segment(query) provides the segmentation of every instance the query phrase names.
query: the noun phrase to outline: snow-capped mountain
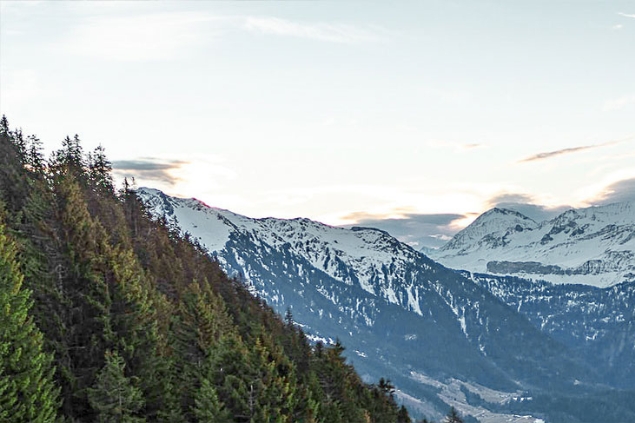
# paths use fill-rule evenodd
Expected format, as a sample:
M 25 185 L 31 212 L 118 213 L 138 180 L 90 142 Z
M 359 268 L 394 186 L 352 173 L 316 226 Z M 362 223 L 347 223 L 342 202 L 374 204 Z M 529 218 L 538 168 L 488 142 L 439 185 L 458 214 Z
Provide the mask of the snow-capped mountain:
M 318 269 L 334 279 L 347 285 L 354 285 L 373 295 L 423 315 L 419 304 L 420 288 L 413 283 L 413 275 L 406 275 L 410 263 L 421 257 L 418 252 L 378 229 L 366 228 L 347 229 L 332 227 L 302 218 L 286 220 L 272 218 L 252 219 L 225 210 L 210 208 L 195 199 L 184 200 L 170 199 L 156 190 L 142 189 L 138 192 L 153 215 L 167 215 L 176 219 L 181 230 L 195 236 L 202 245 L 216 256 L 227 269 L 241 273 L 249 281 L 258 274 L 248 267 L 244 267 L 237 257 L 224 254 L 231 246 L 238 234 L 248 237 L 256 246 L 269 250 L 284 250 L 306 261 L 310 269 Z M 423 262 L 418 272 L 427 272 L 431 267 Z M 234 260 L 240 265 L 237 269 L 231 265 Z
M 532 317 L 523 314 L 490 291 L 490 287 L 444 267 L 383 231 L 367 228 L 335 228 L 305 219 L 252 219 L 224 210 L 209 207 L 197 200 L 170 197 L 157 190 L 140 188 L 138 195 L 153 216 L 164 218 L 184 234 L 188 234 L 216 257 L 227 272 L 244 281 L 258 295 L 281 314 L 290 307 L 296 322 L 314 339 L 329 342 L 339 338 L 347 348 L 347 357 L 364 377 L 373 382 L 386 376 L 400 389 L 398 394 L 412 409 L 438 420 L 451 405 L 486 422 L 532 422 L 539 418 L 545 421 L 592 421 L 592 410 L 586 410 L 588 395 L 600 395 L 599 405 L 635 419 L 635 410 L 613 400 L 615 391 L 635 404 L 635 397 L 616 390 L 604 376 L 611 364 L 590 363 L 585 356 L 541 328 Z M 635 389 L 635 377 L 625 377 L 626 381 L 629 389 Z
M 550 220 L 539 223 L 515 211 L 495 208 L 483 214 L 440 249 L 429 253 L 432 258 L 449 267 L 474 272 L 516 276 L 536 280 L 543 280 L 555 283 L 572 283 L 606 287 L 628 281 L 635 281 L 635 203 L 627 202 L 567 211 Z

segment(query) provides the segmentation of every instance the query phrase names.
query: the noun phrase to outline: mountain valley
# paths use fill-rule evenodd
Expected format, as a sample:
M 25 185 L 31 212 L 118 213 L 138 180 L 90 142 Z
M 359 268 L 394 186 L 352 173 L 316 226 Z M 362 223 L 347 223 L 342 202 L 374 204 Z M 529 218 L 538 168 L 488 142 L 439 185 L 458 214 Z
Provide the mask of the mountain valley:
M 155 189 L 140 188 L 137 193 L 154 218 L 163 218 L 175 229 L 207 250 L 229 274 L 240 280 L 282 315 L 289 309 L 295 321 L 312 339 L 332 343 L 338 340 L 347 348 L 346 357 L 369 382 L 383 376 L 391 379 L 398 389 L 398 395 L 408 407 L 428 417 L 439 419 L 450 405 L 483 422 L 513 421 L 584 422 L 606 415 L 606 411 L 635 419 L 632 403 L 634 388 L 632 306 L 633 284 L 623 284 L 604 289 L 574 285 L 570 286 L 454 271 L 441 265 L 381 230 L 369 228 L 339 229 L 305 219 L 252 219 L 224 210 L 212 208 L 195 199 L 172 198 Z M 517 225 L 535 225 L 519 216 L 511 216 Z

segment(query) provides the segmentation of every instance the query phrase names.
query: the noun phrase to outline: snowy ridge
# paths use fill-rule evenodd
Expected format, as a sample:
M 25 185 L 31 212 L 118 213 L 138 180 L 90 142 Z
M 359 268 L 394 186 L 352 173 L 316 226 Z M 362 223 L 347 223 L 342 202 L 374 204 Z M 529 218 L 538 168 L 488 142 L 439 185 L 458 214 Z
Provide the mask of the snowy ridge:
M 150 213 L 198 242 L 217 259 L 227 273 L 236 277 L 280 314 L 292 308 L 294 319 L 310 339 L 331 342 L 339 338 L 347 347 L 348 357 L 365 380 L 372 382 L 388 376 L 400 390 L 400 396 L 429 417 L 440 420 L 450 405 L 487 423 L 508 421 L 522 410 L 522 422 L 570 411 L 558 408 L 561 401 L 542 403 L 531 398 L 566 398 L 570 393 L 581 399 L 571 421 L 587 422 L 583 391 L 593 396 L 596 389 L 635 388 L 634 350 L 635 330 L 632 326 L 632 301 L 634 290 L 630 285 L 604 289 L 513 280 L 486 275 L 485 279 L 447 269 L 381 230 L 366 228 L 336 228 L 306 219 L 253 219 L 207 205 L 195 199 L 172 198 L 159 191 L 143 188 L 137 193 Z M 612 238 L 617 227 L 628 225 L 629 208 L 618 207 L 611 210 L 596 210 L 588 216 L 573 211 L 554 220 L 551 225 L 539 224 L 514 212 L 495 210 L 480 219 L 480 224 L 464 232 L 460 249 L 466 253 L 497 244 L 513 244 L 517 233 L 534 236 L 546 231 L 554 239 L 575 231 L 583 218 L 598 225 L 601 236 Z M 623 219 L 615 227 L 602 223 L 617 212 Z M 495 394 L 513 399 L 501 402 L 493 401 Z M 619 229 L 623 245 L 632 242 Z M 613 402 L 620 413 L 631 413 Z M 584 236 L 596 236 L 586 227 Z M 614 259 L 610 265 L 618 265 L 621 261 Z M 615 249 L 611 254 L 624 254 Z
M 314 267 L 323 271 L 336 280 L 348 285 L 358 285 L 367 292 L 385 299 L 391 303 L 405 305 L 414 312 L 422 314 L 419 302 L 421 294 L 415 285 L 403 282 L 410 279 L 404 269 L 421 254 L 381 230 L 370 228 L 358 228 L 346 229 L 333 227 L 303 218 L 286 220 L 272 218 L 254 219 L 239 215 L 226 210 L 210 207 L 195 199 L 182 199 L 170 197 L 155 189 L 140 188 L 137 193 L 152 215 L 165 217 L 170 222 L 177 225 L 183 233 L 190 233 L 211 253 L 223 261 L 223 253 L 233 233 L 247 236 L 259 247 L 278 249 L 285 248 L 294 254 L 304 258 Z M 424 264 L 421 271 L 427 270 Z
M 538 225 L 535 221 L 515 211 L 498 208 L 493 208 L 480 216 L 470 225 L 462 231 L 455 235 L 442 249 L 445 250 L 458 250 L 462 252 L 468 251 L 474 244 L 491 238 L 499 238 L 503 239 L 511 229 L 518 232 L 535 229 Z
M 483 214 L 440 249 L 430 254 L 432 258 L 451 268 L 467 270 L 472 272 L 511 275 L 537 280 L 544 280 L 556 283 L 576 283 L 604 287 L 627 281 L 635 280 L 635 203 L 629 202 L 567 211 L 551 220 L 538 223 L 517 212 L 503 209 L 493 209 Z

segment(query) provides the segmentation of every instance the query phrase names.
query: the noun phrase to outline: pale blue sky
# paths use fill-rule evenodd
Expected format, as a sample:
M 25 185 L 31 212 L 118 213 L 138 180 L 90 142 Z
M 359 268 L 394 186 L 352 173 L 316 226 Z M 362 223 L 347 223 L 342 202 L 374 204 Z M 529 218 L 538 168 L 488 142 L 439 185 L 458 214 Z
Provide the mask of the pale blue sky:
M 630 180 L 635 178 L 635 7 L 634 1 L 500 1 L 334 2 L 95 2 L 0 2 L 0 108 L 13 124 L 39 136 L 51 150 L 68 134 L 79 134 L 88 150 L 101 142 L 120 174 L 135 174 L 140 185 L 154 186 L 174 195 L 198 197 L 207 203 L 253 217 L 307 217 L 333 224 L 375 221 L 390 217 L 411 220 L 481 213 L 496 203 L 520 200 L 553 207 L 586 205 L 611 200 L 606 187 L 620 189 L 611 195 L 635 199 Z M 467 221 L 451 220 L 436 235 L 446 234 Z

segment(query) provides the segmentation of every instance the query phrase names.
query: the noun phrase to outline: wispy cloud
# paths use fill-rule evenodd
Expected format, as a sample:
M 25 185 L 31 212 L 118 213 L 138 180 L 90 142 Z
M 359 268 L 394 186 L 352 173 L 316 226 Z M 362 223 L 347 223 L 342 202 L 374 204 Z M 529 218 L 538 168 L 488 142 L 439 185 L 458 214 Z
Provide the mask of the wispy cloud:
M 529 204 L 534 203 L 535 199 L 530 195 L 522 193 L 512 193 L 507 192 L 498 194 L 491 198 L 487 202 L 488 207 L 496 207 L 500 206 L 504 204 L 513 204 L 520 203 Z
M 88 19 L 74 29 L 62 43 L 62 48 L 75 54 L 106 60 L 130 61 L 166 60 L 180 56 L 190 46 L 205 38 L 198 31 L 200 24 L 218 19 L 209 15 L 186 12 L 177 13 L 165 13 L 118 17 L 101 17 Z
M 623 25 L 621 24 L 616 24 L 611 27 L 612 30 L 621 30 L 623 27 Z
M 598 148 L 600 145 L 587 145 L 589 146 L 584 146 L 569 148 L 547 152 L 543 152 L 523 159 L 519 161 L 520 163 L 527 162 L 537 161 L 547 159 L 554 157 L 591 149 Z
M 561 155 L 565 155 L 582 151 L 594 149 L 618 144 L 635 139 L 634 135 L 630 137 L 618 140 L 607 141 L 603 143 L 583 146 L 562 149 L 548 152 L 544 152 L 536 154 L 518 161 L 520 163 L 536 161 L 547 159 Z
M 487 202 L 489 208 L 497 207 L 516 211 L 532 219 L 537 222 L 541 222 L 552 218 L 572 207 L 567 205 L 563 205 L 555 207 L 549 207 L 537 204 L 537 199 L 532 195 L 521 193 L 506 192 L 490 198 Z
M 635 104 L 635 93 L 630 95 L 625 95 L 616 99 L 606 101 L 603 106 L 603 111 L 610 111 L 619 110 L 624 108 L 632 104 Z
M 361 28 L 353 25 L 345 24 L 319 23 L 304 23 L 296 22 L 274 17 L 246 17 L 242 26 L 244 30 L 265 34 L 296 37 L 328 42 L 352 44 L 373 41 L 380 41 L 385 39 L 385 31 L 377 27 L 367 28 Z
M 591 201 L 593 204 L 602 205 L 620 202 L 635 202 L 635 177 L 630 179 L 626 179 L 615 182 L 607 186 L 600 192 L 596 198 Z
M 393 213 L 377 214 L 362 212 L 352 212 L 341 219 L 356 222 L 344 226 L 347 227 L 359 226 L 377 228 L 385 231 L 401 241 L 418 248 L 425 246 L 435 248 L 440 247 L 452 237 L 460 228 L 455 222 L 465 219 L 467 215 L 457 214 L 432 214 L 402 213 L 402 210 L 394 210 Z M 399 214 L 399 217 L 391 217 Z
M 184 166 L 188 165 L 189 161 L 177 160 L 163 160 L 155 158 L 143 158 L 134 160 L 116 160 L 112 162 L 113 170 L 116 175 L 123 177 L 134 177 L 141 180 L 148 181 L 158 181 L 172 186 L 181 181 L 181 178 L 175 176 L 172 172 L 180 169 Z
M 486 147 L 486 145 L 479 143 L 463 143 L 452 141 L 433 139 L 429 140 L 425 141 L 425 145 L 430 148 L 439 149 L 451 149 L 456 152 L 460 152 L 464 151 L 473 150 Z
M 627 14 L 622 12 L 618 12 L 618 16 L 619 15 L 630 18 L 635 18 L 635 14 Z
M 187 54 L 188 49 L 206 43 L 211 39 L 221 38 L 227 30 L 235 29 L 255 33 L 303 38 L 334 43 L 352 44 L 385 40 L 389 31 L 377 26 L 361 27 L 349 24 L 296 22 L 275 17 L 223 16 L 206 13 L 182 12 L 139 14 L 131 16 L 102 16 L 86 18 L 82 23 L 73 29 L 60 45 L 63 50 L 74 54 L 103 60 L 126 61 L 158 61 L 175 59 Z

